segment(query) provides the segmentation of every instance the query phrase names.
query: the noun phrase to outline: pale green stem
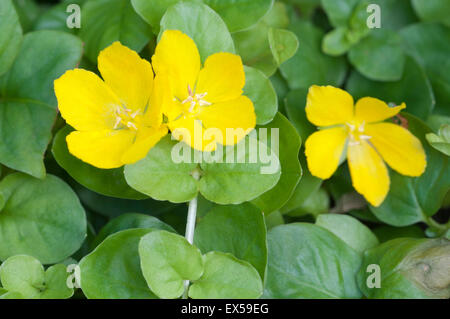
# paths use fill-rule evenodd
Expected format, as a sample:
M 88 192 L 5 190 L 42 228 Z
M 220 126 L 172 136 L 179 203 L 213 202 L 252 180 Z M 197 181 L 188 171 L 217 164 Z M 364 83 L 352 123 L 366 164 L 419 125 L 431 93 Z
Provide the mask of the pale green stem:
M 193 244 L 195 227 L 196 220 L 197 204 L 197 197 L 196 197 L 189 202 L 187 220 L 186 226 L 185 237 L 190 244 Z M 185 280 L 184 283 L 184 290 L 183 299 L 187 299 L 189 280 Z

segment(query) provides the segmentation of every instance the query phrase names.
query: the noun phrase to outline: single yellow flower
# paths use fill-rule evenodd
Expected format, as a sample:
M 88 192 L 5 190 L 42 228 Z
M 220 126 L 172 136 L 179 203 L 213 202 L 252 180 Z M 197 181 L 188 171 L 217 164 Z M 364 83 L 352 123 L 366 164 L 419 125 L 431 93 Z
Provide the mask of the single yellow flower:
M 241 93 L 245 83 L 245 76 L 241 58 L 237 55 L 223 52 L 213 54 L 207 58 L 202 69 L 199 53 L 195 43 L 190 37 L 180 31 L 168 30 L 163 33 L 151 61 L 157 75 L 164 75 L 169 87 L 168 96 L 165 100 L 164 113 L 167 117 L 170 130 L 183 129 L 189 131 L 189 136 L 175 136 L 197 150 L 211 151 L 215 149 L 217 143 L 224 145 L 233 145 L 237 143 L 255 127 L 256 117 L 252 101 Z M 208 128 L 216 129 L 220 133 L 202 137 Z M 230 129 L 236 129 L 234 136 Z
M 307 99 L 306 114 L 309 121 L 315 125 L 325 128 L 309 136 L 305 144 L 305 152 L 309 169 L 311 174 L 322 179 L 329 179 L 337 168 L 343 157 L 345 148 L 353 186 L 356 190 L 366 198 L 368 202 L 374 206 L 379 206 L 385 198 L 389 190 L 390 182 L 388 171 L 384 161 L 393 169 L 402 175 L 413 176 L 419 176 L 424 172 L 426 165 L 426 156 L 420 141 L 406 129 L 398 125 L 381 121 L 392 117 L 406 107 L 404 103 L 400 106 L 390 107 L 382 101 L 371 97 L 365 97 L 357 101 L 355 107 L 352 96 L 343 90 L 330 86 L 312 86 L 309 90 Z
M 154 79 L 152 68 L 149 62 L 140 58 L 137 53 L 117 42 L 100 52 L 97 65 L 104 81 L 95 74 L 89 71 L 81 69 L 69 70 L 54 82 L 55 92 L 62 117 L 76 130 L 67 136 L 67 142 L 70 153 L 82 160 L 94 166 L 105 169 L 116 168 L 126 164 L 133 163 L 145 157 L 150 148 L 154 146 L 168 131 L 162 123 L 163 119 L 162 112 L 163 87 L 158 79 Z

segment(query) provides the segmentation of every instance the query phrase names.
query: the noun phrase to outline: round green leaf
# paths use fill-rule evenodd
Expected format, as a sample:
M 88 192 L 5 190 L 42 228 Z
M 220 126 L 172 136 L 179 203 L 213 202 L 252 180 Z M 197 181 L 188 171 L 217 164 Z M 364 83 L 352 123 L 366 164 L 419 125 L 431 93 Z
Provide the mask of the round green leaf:
M 288 119 L 278 112 L 273 121 L 261 128 L 267 128 L 268 141 L 271 141 L 272 133 L 271 129 L 278 129 L 278 133 L 279 138 L 275 140 L 278 144 L 278 152 L 275 151 L 280 160 L 281 168 L 281 176 L 276 186 L 252 201 L 252 203 L 259 207 L 266 215 L 282 207 L 288 201 L 300 179 L 302 174 L 302 170 L 298 158 L 299 151 L 301 144 L 301 140 L 296 130 L 288 120 Z M 272 149 L 275 147 L 270 142 L 268 146 Z
M 0 20 L 0 75 L 6 72 L 12 64 L 15 58 L 19 51 L 22 40 L 22 30 L 17 13 L 11 0 L 5 0 L 0 3 L 0 17 L 2 17 Z
M 360 0 L 321 0 L 321 4 L 329 19 L 331 23 L 334 27 L 341 27 L 346 26 L 351 17 L 354 10 L 359 1 Z
M 124 177 L 123 168 L 111 169 L 99 169 L 84 162 L 73 156 L 69 151 L 67 147 L 66 137 L 73 129 L 69 126 L 65 126 L 55 135 L 52 148 L 52 153 L 58 164 L 63 168 L 78 182 L 87 188 L 103 195 L 127 199 L 143 199 L 148 197 L 130 188 L 126 182 Z
M 149 41 L 151 33 L 151 29 L 147 24 L 134 10 L 130 0 L 90 0 L 84 4 L 81 11 L 82 21 L 82 25 L 79 35 L 84 43 L 85 54 L 92 62 L 96 63 L 99 52 L 106 47 L 115 41 L 119 41 L 124 45 L 138 52 L 142 50 Z
M 319 28 L 315 27 L 312 23 L 300 20 L 296 20 L 291 23 L 290 28 L 296 35 L 299 41 L 299 49 L 293 57 L 280 66 L 281 73 L 287 81 L 291 89 L 308 88 L 313 84 L 320 85 L 327 85 L 340 86 L 344 80 L 346 72 L 346 65 L 345 61 L 342 57 L 338 58 L 328 56 L 322 53 L 321 44 L 323 36 L 323 32 Z
M 422 239 L 401 238 L 389 241 L 375 248 L 369 250 L 365 253 L 362 265 L 357 276 L 359 286 L 364 295 L 369 298 L 391 299 L 408 298 L 441 298 L 446 299 L 450 298 L 450 290 L 448 286 L 449 279 L 448 274 L 450 254 L 450 241 L 446 239 Z M 374 281 L 373 276 L 377 275 L 374 271 L 370 269 L 369 265 L 375 265 L 379 267 L 380 272 L 378 275 L 380 278 L 379 287 L 375 287 L 371 288 Z
M 356 45 L 351 48 L 349 52 L 349 59 L 353 66 L 363 75 L 372 80 L 385 81 L 396 81 L 400 80 L 403 73 L 405 62 L 405 56 L 401 44 L 401 38 L 393 31 L 380 29 L 376 31 L 373 31 Z
M 304 223 L 295 223 L 291 224 L 278 226 L 270 230 L 268 236 L 269 257 L 264 298 L 358 298 L 362 295 L 357 286 L 355 277 L 361 262 L 361 256 L 332 233 L 318 226 Z
M 263 289 L 263 285 L 258 273 L 248 262 L 240 260 L 230 254 L 219 252 L 208 252 L 204 258 L 204 272 L 200 279 L 195 281 L 189 288 L 189 297 L 196 299 L 255 299 L 261 296 Z
M 395 30 L 399 30 L 409 25 L 417 22 L 418 20 L 410 1 L 386 0 L 371 0 L 367 2 L 372 4 L 376 4 L 380 6 L 381 16 L 381 28 Z
M 173 228 L 155 217 L 143 214 L 135 213 L 126 213 L 115 218 L 109 221 L 100 231 L 93 241 L 92 246 L 95 247 L 103 241 L 107 237 L 110 235 L 126 229 L 139 228 L 151 228 L 170 231 L 175 232 Z
M 20 51 L 10 70 L 0 78 L 0 120 L 2 124 L 0 128 L 0 155 L 0 162 L 10 168 L 24 172 L 42 179 L 45 175 L 45 168 L 43 162 L 43 156 L 51 138 L 51 131 L 56 115 L 56 100 L 53 90 L 53 81 L 63 74 L 65 70 L 75 67 L 82 55 L 82 44 L 80 40 L 69 34 L 57 31 L 38 31 L 29 33 L 24 37 Z
M 347 35 L 348 29 L 344 27 L 340 27 L 331 31 L 324 36 L 322 43 L 322 48 L 325 53 L 329 55 L 335 56 L 339 56 L 344 54 L 350 49 L 353 44 L 348 38 Z
M 438 135 L 431 133 L 426 134 L 426 138 L 429 143 L 437 150 L 448 156 L 450 156 L 450 124 L 443 124 L 439 130 Z
M 168 9 L 161 20 L 161 27 L 160 36 L 166 30 L 180 30 L 192 38 L 196 44 L 200 54 L 201 60 L 205 61 L 208 56 L 218 52 L 235 52 L 234 44 L 226 25 L 219 15 L 209 7 L 201 3 L 189 2 L 179 2 Z
M 393 239 L 404 237 L 415 238 L 424 238 L 425 236 L 424 232 L 420 226 L 416 224 L 417 225 L 413 225 L 405 227 L 396 227 L 385 225 L 374 228 L 373 232 L 377 237 L 381 243 L 383 243 Z
M 364 77 L 354 70 L 348 80 L 346 88 L 356 98 L 360 98 L 368 96 L 375 97 L 387 102 L 392 102 L 398 105 L 405 102 L 407 107 L 407 111 L 412 114 L 422 118 L 427 118 L 434 108 L 435 100 L 431 85 L 424 71 L 420 65 L 411 58 L 407 56 L 404 72 L 400 80 L 392 82 L 383 82 L 370 80 Z
M 148 285 L 159 297 L 167 299 L 180 297 L 184 291 L 184 280 L 195 280 L 199 279 L 203 272 L 204 263 L 203 258 L 198 248 L 190 244 L 184 237 L 165 231 L 155 231 L 144 236 L 139 243 L 139 254 L 141 261 L 141 268 Z
M 256 116 L 256 123 L 262 125 L 271 121 L 277 113 L 278 107 L 277 95 L 270 81 L 262 71 L 248 66 L 244 66 L 245 76 L 245 85 L 243 90 L 243 94 L 250 98 L 254 105 Z
M 423 122 L 411 115 L 403 114 L 408 122 L 408 128 L 414 135 L 420 139 L 426 153 L 427 159 L 427 166 L 425 171 L 421 176 L 416 178 L 404 176 L 392 171 L 391 178 L 390 190 L 384 202 L 378 207 L 370 206 L 370 210 L 374 213 L 377 218 L 387 224 L 395 226 L 407 226 L 425 220 L 436 213 L 439 209 L 445 196 L 450 188 L 450 172 L 449 157 L 432 148 L 426 141 L 425 135 L 431 131 Z
M 128 229 L 114 234 L 105 239 L 93 252 L 83 258 L 79 264 L 81 272 L 81 288 L 88 299 L 128 299 L 132 298 L 137 299 L 152 299 L 157 297 L 148 289 L 140 268 L 140 263 L 138 251 L 138 247 L 141 237 L 152 231 L 151 229 Z
M 169 135 L 162 139 L 159 143 L 150 150 L 145 158 L 134 164 L 126 165 L 124 171 L 126 180 L 129 185 L 140 192 L 158 200 L 168 200 L 175 203 L 186 202 L 194 198 L 198 192 L 198 187 L 197 182 L 191 175 L 198 165 L 192 161 L 189 163 L 175 163 L 172 159 L 171 153 L 178 141 L 171 140 Z
M 36 258 L 25 255 L 17 255 L 7 259 L 2 265 L 0 269 L 0 278 L 3 286 L 9 293 L 19 293 L 21 298 L 34 299 L 63 299 L 70 298 L 73 294 L 73 289 L 67 287 L 67 277 L 66 266 L 62 264 L 57 264 L 50 267 L 45 271 L 43 266 Z
M 362 253 L 366 250 L 377 246 L 379 243 L 377 238 L 368 227 L 361 223 L 357 219 L 347 215 L 335 214 L 322 214 L 317 217 L 316 221 L 316 225 L 320 226 L 328 230 L 341 239 L 349 246 L 357 251 L 357 252 Z
M 0 183 L 0 192 L 5 202 L 0 214 L 0 241 L 9 243 L 0 247 L 0 259 L 4 260 L 12 255 L 25 254 L 35 257 L 45 264 L 55 263 L 66 258 L 75 252 L 81 245 L 86 235 L 86 219 L 84 211 L 77 197 L 68 185 L 55 176 L 49 175 L 43 180 L 39 180 L 20 173 L 16 173 L 7 176 Z
M 202 252 L 219 251 L 231 254 L 242 260 L 249 262 L 259 273 L 264 280 L 267 260 L 266 227 L 264 221 L 264 217 L 261 211 L 249 203 L 245 203 L 240 205 L 220 206 L 216 206 L 212 209 L 201 219 L 196 228 L 194 239 L 195 243 Z
M 429 0 L 425 1 L 419 0 L 412 0 L 412 4 L 415 10 L 418 15 L 423 21 L 440 22 L 450 27 L 450 17 L 448 13 L 450 12 L 450 2 L 446 1 L 436 0 Z
M 274 28 L 270 28 L 268 34 L 269 44 L 273 55 L 278 66 L 291 58 L 297 51 L 299 44 L 298 40 L 295 34 L 288 30 Z

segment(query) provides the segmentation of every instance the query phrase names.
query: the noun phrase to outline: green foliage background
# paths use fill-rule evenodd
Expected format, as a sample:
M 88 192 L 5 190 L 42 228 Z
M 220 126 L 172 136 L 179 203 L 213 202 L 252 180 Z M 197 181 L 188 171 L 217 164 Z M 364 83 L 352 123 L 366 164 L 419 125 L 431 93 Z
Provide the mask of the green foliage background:
M 442 0 L 203 0 L 68 0 L 61 1 L 2 0 L 0 4 L 0 156 L 1 170 L 0 193 L 0 298 L 179 298 L 184 292 L 183 281 L 190 280 L 189 298 L 450 298 L 450 192 L 450 3 Z M 203 61 L 210 54 L 222 51 L 240 54 L 245 65 L 246 81 L 244 92 L 254 102 L 258 127 L 279 128 L 280 146 L 278 154 L 256 136 L 250 136 L 277 164 L 275 175 L 258 174 L 261 164 L 175 164 L 170 161 L 170 150 L 174 142 L 165 137 L 141 162 L 118 169 L 101 170 L 80 161 L 68 152 L 65 137 L 72 130 L 59 116 L 52 82 L 69 69 L 78 67 L 97 72 L 96 60 L 99 51 L 117 40 L 150 60 L 160 33 L 168 29 L 179 29 L 191 36 L 197 44 Z M 391 171 L 391 190 L 381 207 L 371 207 L 353 189 L 345 163 L 330 180 L 321 181 L 307 171 L 302 143 L 315 129 L 306 119 L 304 108 L 308 87 L 314 84 L 342 87 L 355 97 L 372 96 L 397 104 L 405 101 L 407 108 L 399 119 L 421 140 L 427 155 L 427 171 L 418 178 L 405 177 Z M 187 211 L 186 202 L 198 196 L 198 212 L 194 246 L 183 238 Z M 366 25 L 368 3 L 380 5 L 381 11 L 381 29 L 369 29 Z M 68 4 L 81 5 L 81 29 L 69 29 L 66 24 Z M 81 289 L 68 288 L 66 265 L 80 265 Z M 368 266 L 377 264 L 381 272 L 381 288 L 370 288 Z M 194 169 L 201 171 L 200 181 L 191 176 Z

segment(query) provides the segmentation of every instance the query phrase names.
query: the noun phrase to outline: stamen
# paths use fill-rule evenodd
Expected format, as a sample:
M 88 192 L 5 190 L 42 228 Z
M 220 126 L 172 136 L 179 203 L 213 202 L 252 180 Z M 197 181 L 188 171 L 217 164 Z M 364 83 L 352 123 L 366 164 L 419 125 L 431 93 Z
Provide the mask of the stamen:
M 118 125 L 120 124 L 122 120 L 120 116 L 117 116 L 115 124 L 113 128 L 113 129 L 117 129 Z
M 127 127 L 132 128 L 136 130 L 137 130 L 137 128 L 135 124 L 131 122 L 127 122 Z

